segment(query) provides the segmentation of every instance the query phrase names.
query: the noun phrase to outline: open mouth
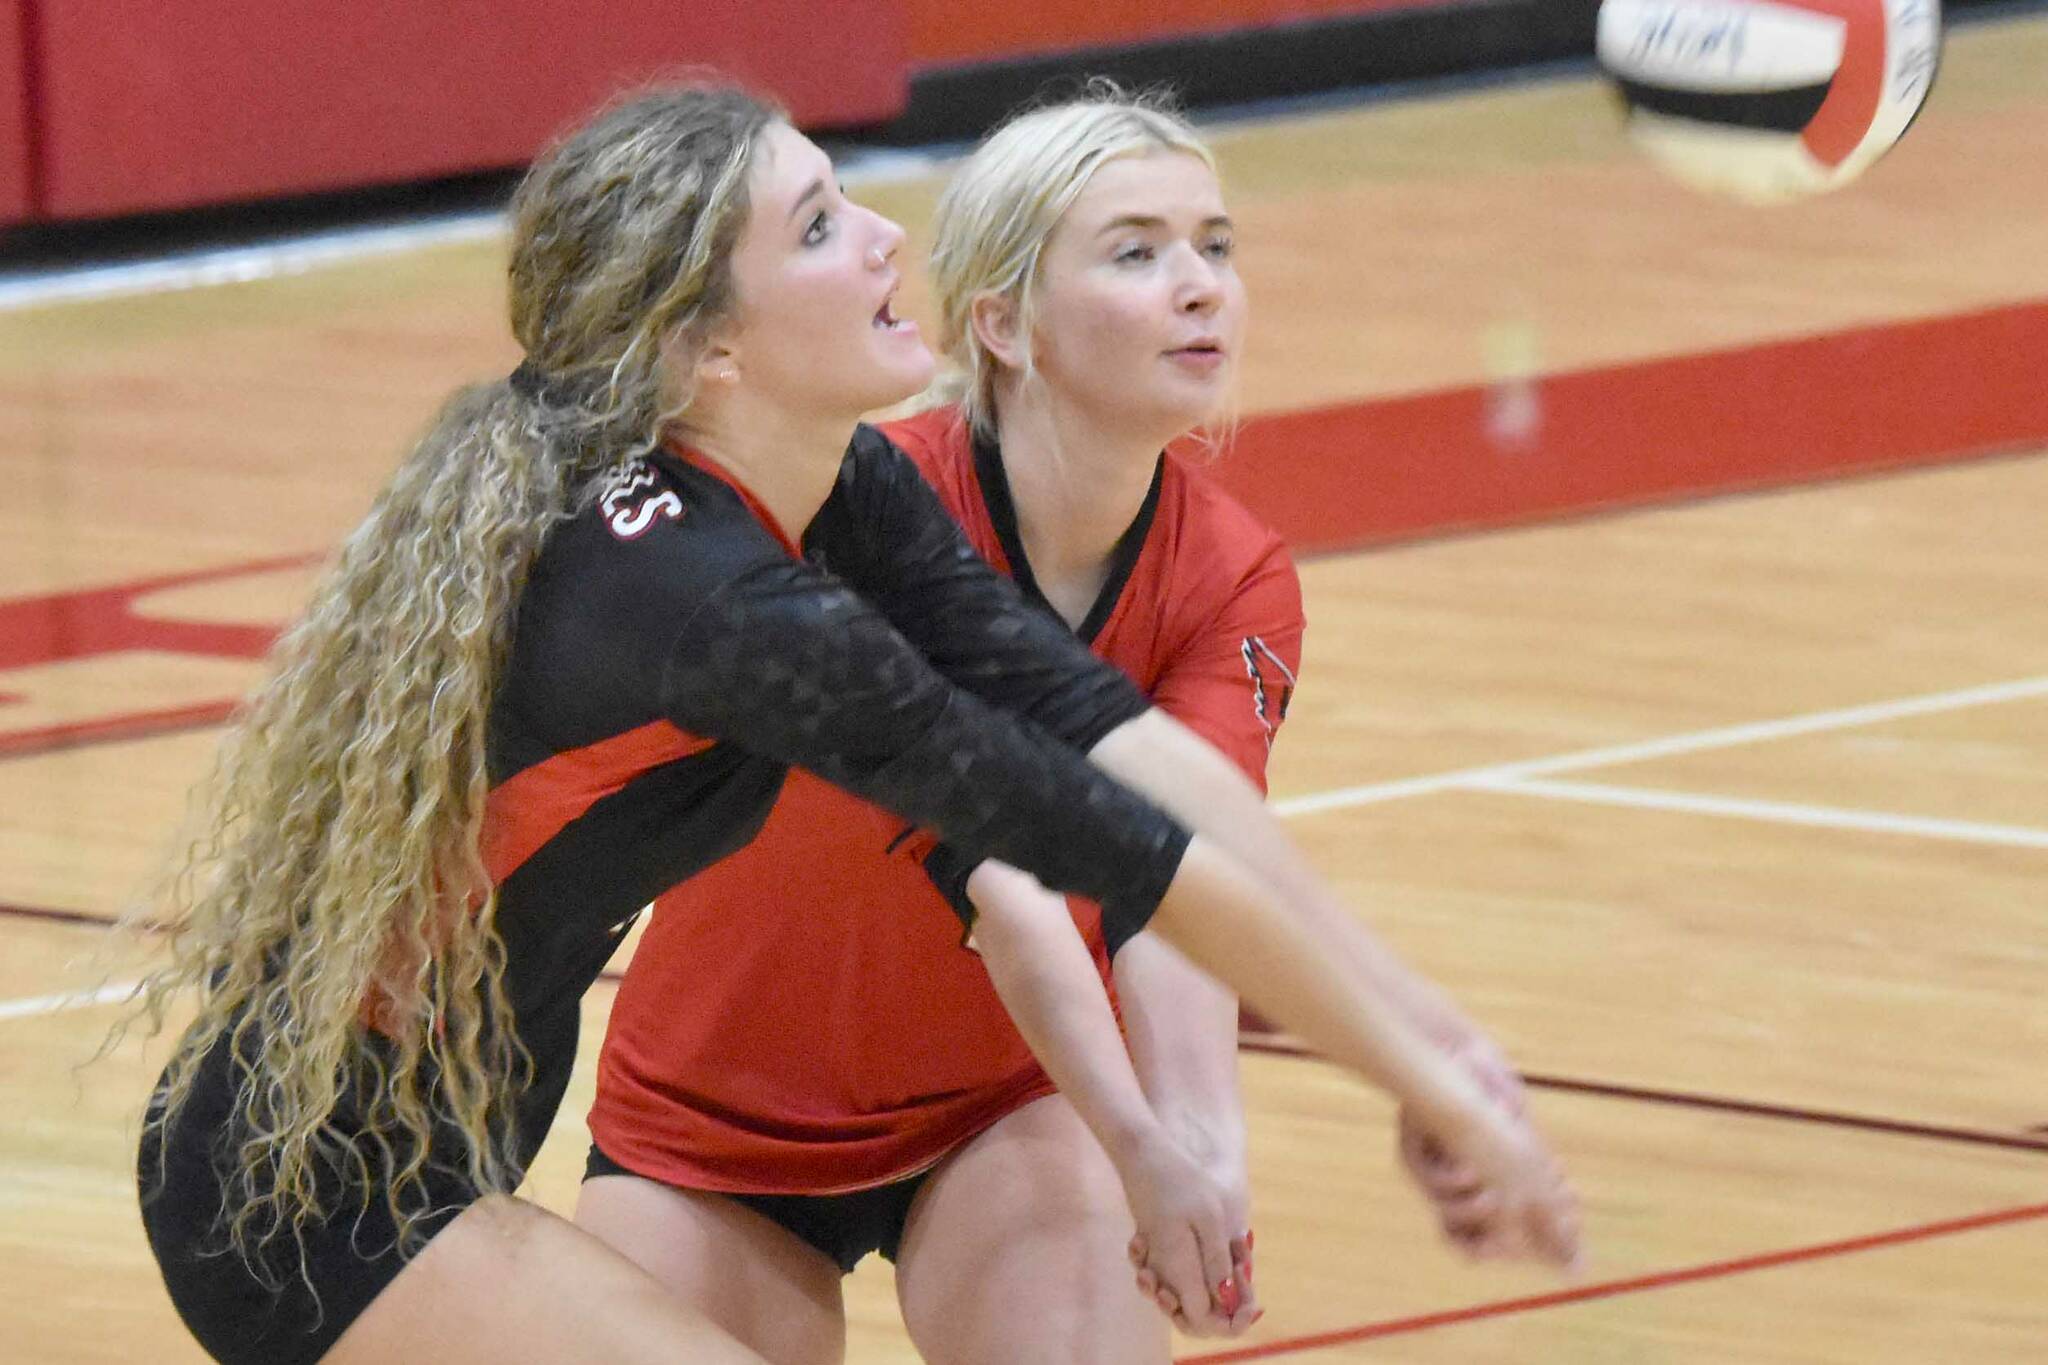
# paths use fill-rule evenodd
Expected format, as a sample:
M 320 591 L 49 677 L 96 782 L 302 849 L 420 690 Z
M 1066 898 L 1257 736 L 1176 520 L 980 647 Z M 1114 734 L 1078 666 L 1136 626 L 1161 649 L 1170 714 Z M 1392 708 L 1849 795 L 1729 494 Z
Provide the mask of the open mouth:
M 892 299 L 886 299 L 874 315 L 872 325 L 879 330 L 896 331 L 904 330 L 910 325 L 907 320 L 898 319 L 892 312 Z

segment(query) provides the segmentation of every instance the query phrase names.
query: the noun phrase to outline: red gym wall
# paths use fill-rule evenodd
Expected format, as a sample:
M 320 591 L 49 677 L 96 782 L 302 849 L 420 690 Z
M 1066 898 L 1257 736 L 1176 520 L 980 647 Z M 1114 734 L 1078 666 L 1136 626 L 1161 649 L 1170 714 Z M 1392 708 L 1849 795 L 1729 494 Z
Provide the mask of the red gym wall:
M 1029 4 L 1007 5 L 960 0 L 902 0 L 907 10 L 909 61 L 916 67 L 958 64 L 1082 48 L 1130 44 L 1163 38 L 1446 3 L 1451 0 L 1154 0 L 1122 6 L 1100 0 L 1035 0 Z
M 30 104 L 25 41 L 26 0 L 14 0 L 0 8 L 0 225 L 24 220 L 32 216 Z
M 5 21 L 15 35 L 0 76 L 19 75 L 24 30 L 38 67 L 34 111 L 17 98 L 7 106 L 16 122 L 32 117 L 40 134 L 41 193 L 0 200 L 11 215 L 59 219 L 114 215 L 408 180 L 520 164 L 554 131 L 623 85 L 700 62 L 773 89 L 811 126 L 884 121 L 903 105 L 906 78 L 901 0 L 711 0 L 607 0 L 600 23 L 558 0 L 438 0 L 431 4 L 364 4 L 359 0 L 180 0 L 174 5 L 115 4 L 104 0 L 8 0 Z M 0 114 L 0 151 L 26 179 L 28 141 Z
M 709 64 L 775 92 L 809 128 L 884 123 L 902 112 L 916 71 L 1192 34 L 1450 3 L 1446 0 L 1150 0 L 1140 7 L 1074 0 L 1001 5 L 968 0 L 606 0 L 600 22 L 561 0 L 439 0 L 427 5 L 354 0 L 178 0 L 174 5 L 103 0 L 0 0 L 0 225 L 159 211 L 432 177 L 523 164 L 552 132 L 622 85 L 692 63 Z

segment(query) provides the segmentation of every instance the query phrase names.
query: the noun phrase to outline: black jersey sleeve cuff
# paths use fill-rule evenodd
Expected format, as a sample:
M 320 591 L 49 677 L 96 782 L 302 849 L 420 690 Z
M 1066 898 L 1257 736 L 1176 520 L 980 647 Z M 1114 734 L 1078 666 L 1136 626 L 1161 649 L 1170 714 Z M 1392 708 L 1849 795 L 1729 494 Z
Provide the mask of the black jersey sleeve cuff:
M 984 860 L 965 853 L 956 846 L 942 842 L 932 847 L 925 857 L 922 865 L 927 877 L 969 931 L 973 928 L 978 912 L 967 893 L 966 884 L 973 871 Z
M 1124 724 L 1139 717 L 1151 709 L 1151 701 L 1126 676 L 1113 669 L 1122 688 L 1107 680 L 1097 695 L 1098 705 L 1089 709 L 1086 715 L 1074 717 L 1067 727 L 1066 740 L 1085 755 L 1099 742 Z
M 1146 860 L 1144 878 L 1128 892 L 1102 903 L 1102 932 L 1108 954 L 1113 959 L 1124 944 L 1144 929 L 1158 909 L 1178 871 L 1192 838 L 1191 832 L 1176 821 L 1162 827 L 1154 855 Z
M 1107 952 L 1112 959 L 1128 941 L 1144 929 L 1157 910 L 1178 871 L 1192 837 L 1189 831 L 1176 823 L 1161 829 L 1151 856 L 1144 861 L 1144 878 L 1121 894 L 1102 904 L 1101 926 Z M 979 912 L 966 891 L 968 878 L 983 859 L 964 852 L 956 846 L 941 842 L 933 846 L 923 859 L 923 867 L 932 884 L 951 907 L 967 931 L 972 931 Z

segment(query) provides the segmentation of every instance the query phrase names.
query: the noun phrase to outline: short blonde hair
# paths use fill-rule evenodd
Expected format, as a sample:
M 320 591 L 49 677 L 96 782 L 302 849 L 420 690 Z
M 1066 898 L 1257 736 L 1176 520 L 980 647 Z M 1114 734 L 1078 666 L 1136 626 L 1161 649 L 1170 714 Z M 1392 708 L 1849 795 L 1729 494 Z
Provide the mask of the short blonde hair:
M 986 437 L 995 434 L 994 391 L 1001 365 L 975 336 L 970 314 L 976 297 L 992 292 L 1010 299 L 1022 334 L 1030 336 L 1041 256 L 1048 238 L 1099 168 L 1112 160 L 1164 151 L 1193 155 L 1214 171 L 1215 156 L 1163 91 L 1129 93 L 1109 80 L 1091 80 L 1080 98 L 1020 112 L 989 135 L 958 169 L 942 194 L 934 216 L 930 274 L 940 313 L 940 348 L 951 370 L 934 389 L 934 401 L 958 401 L 973 431 Z

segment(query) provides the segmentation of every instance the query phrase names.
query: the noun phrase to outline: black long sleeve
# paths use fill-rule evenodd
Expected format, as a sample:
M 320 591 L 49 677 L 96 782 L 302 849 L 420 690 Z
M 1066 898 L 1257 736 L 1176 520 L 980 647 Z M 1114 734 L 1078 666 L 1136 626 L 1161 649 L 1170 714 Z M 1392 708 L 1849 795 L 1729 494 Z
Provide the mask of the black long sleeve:
M 1029 871 L 1049 886 L 1147 914 L 1161 899 L 1190 837 L 1185 829 L 1031 722 L 1002 712 L 950 683 L 870 602 L 806 564 L 786 559 L 755 564 L 708 596 L 676 636 L 663 683 L 663 708 L 676 725 L 817 774 L 938 833 L 970 862 L 993 856 Z

